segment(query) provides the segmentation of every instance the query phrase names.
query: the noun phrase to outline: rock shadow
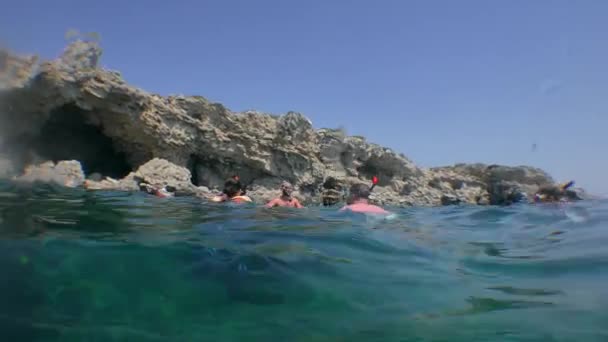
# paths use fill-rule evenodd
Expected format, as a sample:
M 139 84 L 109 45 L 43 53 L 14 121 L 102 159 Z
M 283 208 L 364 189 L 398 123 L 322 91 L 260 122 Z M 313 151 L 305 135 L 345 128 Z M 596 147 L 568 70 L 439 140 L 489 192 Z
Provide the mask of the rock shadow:
M 51 111 L 48 119 L 41 128 L 38 134 L 34 136 L 22 136 L 12 145 L 17 149 L 22 148 L 19 165 L 23 166 L 42 161 L 51 160 L 55 162 L 63 160 L 76 160 L 81 163 L 83 170 L 87 176 L 95 173 L 119 179 L 125 176 L 132 171 L 132 167 L 127 160 L 125 153 L 117 150 L 111 138 L 104 134 L 101 126 L 90 123 L 90 113 L 81 109 L 74 104 L 67 104 Z

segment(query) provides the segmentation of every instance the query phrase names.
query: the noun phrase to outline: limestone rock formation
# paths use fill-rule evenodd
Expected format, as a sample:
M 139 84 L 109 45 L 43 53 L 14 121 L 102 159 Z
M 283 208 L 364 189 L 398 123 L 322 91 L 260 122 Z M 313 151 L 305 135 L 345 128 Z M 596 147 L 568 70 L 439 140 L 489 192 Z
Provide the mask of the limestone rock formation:
M 89 190 L 107 190 L 130 191 L 138 191 L 142 189 L 139 183 L 134 179 L 132 173 L 124 178 L 119 180 L 109 177 L 105 177 L 99 180 L 95 180 L 89 179 L 85 180 L 84 187 Z
M 70 161 L 61 161 L 56 164 L 54 162 L 50 161 L 37 165 L 30 165 L 26 167 L 22 175 L 15 178 L 16 181 L 25 182 L 43 182 L 54 183 L 68 187 L 77 187 L 83 185 L 85 178 L 84 173 L 79 162 L 74 160 Z
M 145 190 L 147 192 L 164 188 L 169 188 L 177 195 L 194 195 L 201 196 L 210 195 L 209 190 L 205 187 L 196 187 L 191 181 L 191 173 L 187 168 L 178 166 L 166 160 L 158 158 L 154 158 L 141 166 L 134 172 L 132 172 L 122 179 L 118 180 L 108 177 L 96 180 L 90 179 L 86 181 L 85 187 L 90 190 L 111 190 L 132 191 Z
M 91 178 L 85 185 L 90 189 L 136 190 L 144 184 L 152 186 L 169 185 L 186 194 L 196 194 L 209 188 L 219 190 L 227 177 L 238 175 L 254 199 L 265 200 L 274 196 L 282 179 L 296 185 L 298 196 L 312 201 L 341 202 L 350 184 L 368 181 L 374 174 L 381 180 L 374 191 L 374 200 L 381 204 L 408 205 L 433 205 L 463 203 L 492 204 L 506 204 L 522 199 L 523 194 L 533 194 L 540 184 L 554 184 L 549 176 L 537 169 L 522 167 L 463 165 L 428 170 L 418 167 L 403 155 L 355 136 L 348 136 L 340 130 L 314 129 L 312 123 L 302 114 L 291 112 L 278 116 L 251 111 L 237 113 L 199 96 L 162 96 L 148 93 L 126 83 L 118 72 L 103 69 L 98 66 L 102 51 L 96 43 L 77 41 L 67 47 L 59 59 L 39 62 L 36 57 L 20 57 L 7 52 L 0 53 L 0 152 L 9 156 L 11 169 L 23 170 L 27 167 L 48 161 L 77 160 L 82 164 L 82 171 Z
M 133 178 L 140 181 L 138 183 L 145 183 L 157 187 L 162 187 L 169 186 L 173 187 L 178 191 L 195 193 L 195 187 L 191 182 L 191 173 L 187 168 L 178 166 L 163 159 L 155 158 L 138 168 L 138 170 L 133 174 Z

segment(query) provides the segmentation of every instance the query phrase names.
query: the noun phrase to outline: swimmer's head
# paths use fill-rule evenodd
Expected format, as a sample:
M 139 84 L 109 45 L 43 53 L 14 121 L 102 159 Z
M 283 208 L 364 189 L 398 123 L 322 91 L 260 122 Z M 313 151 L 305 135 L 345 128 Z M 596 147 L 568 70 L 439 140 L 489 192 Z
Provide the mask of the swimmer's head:
M 223 192 L 227 197 L 231 198 L 243 194 L 243 187 L 239 180 L 234 178 L 230 178 L 225 181 Z
M 280 188 L 282 192 L 283 195 L 286 196 L 290 197 L 293 192 L 294 188 L 292 184 L 286 181 L 283 181 L 281 184 Z
M 350 196 L 352 201 L 364 200 L 368 200 L 370 196 L 371 192 L 370 188 L 367 184 L 359 183 L 360 184 L 355 184 L 350 187 L 350 192 L 349 190 Z

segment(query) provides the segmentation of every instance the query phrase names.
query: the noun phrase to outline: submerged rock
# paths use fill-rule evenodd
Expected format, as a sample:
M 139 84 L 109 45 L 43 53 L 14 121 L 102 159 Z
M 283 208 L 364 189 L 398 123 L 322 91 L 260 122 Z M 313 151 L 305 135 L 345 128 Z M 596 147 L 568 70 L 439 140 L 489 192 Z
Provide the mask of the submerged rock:
M 118 73 L 98 67 L 102 52 L 97 43 L 78 41 L 67 47 L 58 59 L 40 62 L 36 57 L 20 57 L 5 51 L 1 56 L 4 67 L 0 69 L 0 136 L 3 140 L 0 152 L 10 150 L 17 169 L 36 164 L 35 160 L 80 160 L 84 173 L 92 175 L 85 185 L 89 189 L 135 190 L 170 186 L 182 194 L 204 194 L 209 189 L 219 190 L 227 177 L 238 175 L 253 199 L 264 200 L 275 195 L 281 181 L 286 180 L 297 186 L 299 197 L 329 205 L 344 201 L 344 194 L 350 185 L 359 182 L 369 182 L 373 175 L 381 180 L 373 191 L 376 203 L 399 205 L 437 205 L 449 203 L 507 204 L 522 200 L 525 194 L 534 194 L 540 185 L 555 183 L 543 170 L 525 167 L 489 166 L 481 164 L 460 164 L 450 167 L 430 169 L 420 168 L 405 156 L 390 149 L 366 141 L 363 137 L 349 136 L 340 130 L 323 129 L 315 130 L 310 120 L 300 113 L 292 112 L 279 116 L 251 111 L 236 113 L 219 104 L 198 96 L 161 96 L 149 93 L 126 83 Z M 24 177 L 44 178 L 39 172 L 28 169 Z M 85 178 L 75 177 L 69 184 L 82 184 Z M 49 164 L 46 169 L 59 172 Z

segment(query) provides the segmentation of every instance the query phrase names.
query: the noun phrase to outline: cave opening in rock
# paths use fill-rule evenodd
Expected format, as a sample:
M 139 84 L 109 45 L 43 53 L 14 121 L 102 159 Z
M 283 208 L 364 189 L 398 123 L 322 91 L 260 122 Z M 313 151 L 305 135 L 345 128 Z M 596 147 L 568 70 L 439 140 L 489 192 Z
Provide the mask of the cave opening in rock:
M 200 186 L 204 184 L 199 183 L 203 180 L 199 176 L 199 168 L 201 167 L 202 161 L 200 158 L 193 154 L 191 154 L 188 161 L 187 167 L 191 173 L 191 183 L 195 185 L 196 186 Z
M 115 149 L 112 139 L 103 134 L 101 128 L 87 122 L 87 112 L 72 104 L 67 104 L 52 111 L 49 119 L 43 126 L 39 135 L 33 138 L 30 145 L 35 154 L 45 160 L 52 160 L 56 162 L 62 160 L 79 160 L 86 176 L 96 173 L 114 178 L 122 178 L 132 171 L 124 153 Z

